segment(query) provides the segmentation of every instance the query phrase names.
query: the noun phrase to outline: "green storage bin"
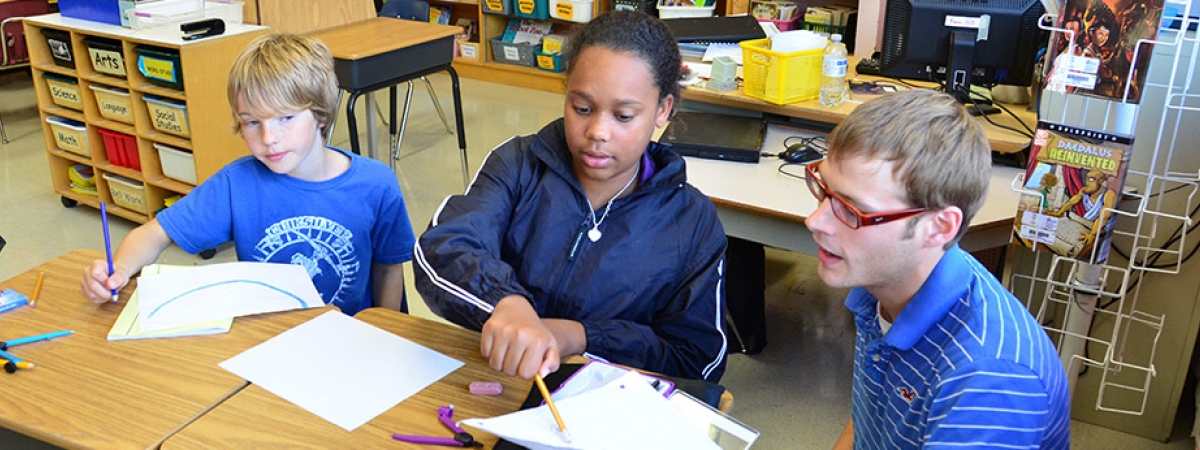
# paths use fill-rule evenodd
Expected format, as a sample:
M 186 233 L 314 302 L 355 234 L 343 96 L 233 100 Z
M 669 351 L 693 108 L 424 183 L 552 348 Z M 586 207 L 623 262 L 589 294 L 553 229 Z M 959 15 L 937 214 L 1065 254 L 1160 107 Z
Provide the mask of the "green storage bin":
M 184 85 L 182 75 L 181 57 L 177 51 L 142 45 L 137 45 L 134 50 L 138 53 L 137 66 L 138 70 L 149 83 L 178 90 L 184 90 Z

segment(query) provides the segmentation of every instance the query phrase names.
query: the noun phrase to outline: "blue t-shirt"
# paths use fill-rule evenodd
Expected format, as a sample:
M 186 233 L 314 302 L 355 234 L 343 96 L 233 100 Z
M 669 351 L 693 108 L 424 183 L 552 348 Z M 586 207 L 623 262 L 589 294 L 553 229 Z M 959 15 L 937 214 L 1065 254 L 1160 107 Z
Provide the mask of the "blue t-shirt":
M 349 316 L 372 305 L 371 264 L 397 264 L 411 260 L 414 236 L 397 180 L 391 170 L 380 162 L 336 149 L 350 158 L 350 166 L 344 173 L 328 181 L 312 182 L 274 173 L 250 155 L 227 165 L 172 206 L 157 215 L 157 219 L 172 240 L 188 253 L 195 253 L 233 240 L 239 260 L 296 264 L 305 267 L 325 302 L 337 306 Z
M 854 288 L 845 303 L 856 316 L 857 332 L 852 404 L 855 449 L 982 448 L 1017 448 L 1069 449 L 1069 401 L 1067 380 L 1058 355 L 1048 336 L 1026 308 L 971 256 L 955 246 L 944 255 L 934 270 L 885 335 L 881 332 L 876 313 L 879 302 L 865 288 Z

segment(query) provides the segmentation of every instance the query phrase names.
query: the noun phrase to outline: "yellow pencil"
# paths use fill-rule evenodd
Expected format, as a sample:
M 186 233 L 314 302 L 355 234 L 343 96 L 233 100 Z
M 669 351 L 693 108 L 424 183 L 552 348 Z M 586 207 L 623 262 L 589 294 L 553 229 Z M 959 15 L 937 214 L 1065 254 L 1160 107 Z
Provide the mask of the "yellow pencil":
M 44 272 L 40 272 L 36 283 L 34 292 L 32 297 L 29 303 L 30 307 L 36 307 L 36 302 L 38 298 L 44 277 Z
M 535 374 L 534 380 L 553 416 L 566 442 L 571 442 L 570 436 L 550 394 L 540 373 Z

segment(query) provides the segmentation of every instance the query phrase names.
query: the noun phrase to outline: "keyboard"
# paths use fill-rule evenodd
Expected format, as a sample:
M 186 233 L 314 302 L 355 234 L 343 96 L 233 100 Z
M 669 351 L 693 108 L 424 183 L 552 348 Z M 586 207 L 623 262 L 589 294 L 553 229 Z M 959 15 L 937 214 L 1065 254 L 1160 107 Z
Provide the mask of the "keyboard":
M 856 66 L 856 73 L 862 75 L 882 75 L 880 60 L 876 58 L 867 58 L 859 61 L 859 62 Z

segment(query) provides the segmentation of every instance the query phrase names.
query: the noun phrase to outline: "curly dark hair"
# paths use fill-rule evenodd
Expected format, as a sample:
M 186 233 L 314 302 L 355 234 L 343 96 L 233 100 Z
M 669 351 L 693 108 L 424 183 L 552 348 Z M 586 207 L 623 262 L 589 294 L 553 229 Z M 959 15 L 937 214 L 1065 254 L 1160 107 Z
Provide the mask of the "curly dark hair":
M 658 19 L 639 11 L 627 10 L 615 10 L 604 14 L 587 23 L 580 31 L 570 38 L 565 52 L 566 62 L 566 74 L 570 75 L 577 57 L 583 50 L 595 46 L 601 46 L 616 52 L 629 53 L 644 61 L 650 67 L 654 82 L 659 89 L 659 102 L 671 95 L 678 101 L 680 97 L 680 88 L 678 82 L 681 76 L 681 56 L 675 39 L 668 28 Z

